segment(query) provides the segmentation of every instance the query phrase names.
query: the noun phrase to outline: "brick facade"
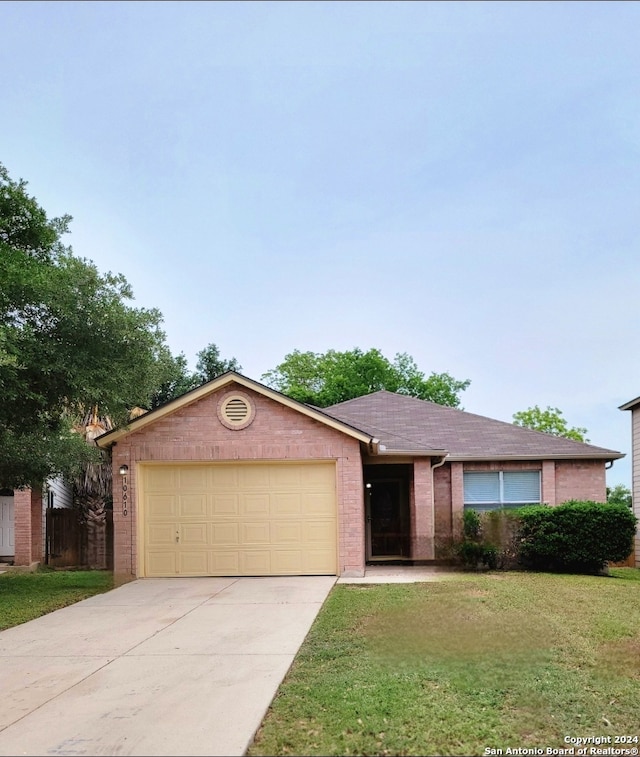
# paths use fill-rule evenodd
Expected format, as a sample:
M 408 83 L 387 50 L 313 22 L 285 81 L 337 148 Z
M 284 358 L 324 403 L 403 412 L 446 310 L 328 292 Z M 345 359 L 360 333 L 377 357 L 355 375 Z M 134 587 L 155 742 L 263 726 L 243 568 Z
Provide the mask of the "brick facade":
M 19 566 L 29 566 L 42 560 L 43 554 L 42 507 L 42 492 L 38 489 L 14 490 L 14 536 L 15 542 L 14 565 Z
M 246 387 L 231 384 L 128 435 L 113 445 L 114 497 L 114 573 L 121 575 L 137 575 L 138 564 L 136 496 L 137 492 L 137 463 L 151 461 L 182 462 L 310 460 L 335 460 L 337 468 L 338 540 L 338 565 L 340 574 L 363 574 L 365 559 L 365 541 L 364 494 L 360 443 L 355 439 Z M 249 395 L 255 406 L 255 418 L 249 427 L 238 430 L 225 427 L 218 419 L 218 405 L 227 395 L 237 393 L 238 389 Z M 123 516 L 123 479 L 117 472 L 122 464 L 128 465 L 127 486 L 127 515 Z
M 367 451 L 363 461 L 362 441 L 245 385 L 232 381 L 206 394 L 200 394 L 191 402 L 136 428 L 114 441 L 112 448 L 114 511 L 114 572 L 124 578 L 138 575 L 137 464 L 152 462 L 202 462 L 335 460 L 338 533 L 338 574 L 363 575 L 366 556 L 366 525 L 364 497 L 363 464 L 401 466 L 406 470 L 401 476 L 409 488 L 411 558 L 418 561 L 443 559 L 451 555 L 452 542 L 461 535 L 464 506 L 464 471 L 537 470 L 541 472 L 542 501 L 554 506 L 570 499 L 589 499 L 606 502 L 605 467 L 603 460 L 449 461 L 435 468 L 430 457 L 388 456 L 383 459 Z M 239 392 L 249 399 L 256 414 L 246 427 L 235 428 L 219 415 L 221 403 L 230 395 Z M 126 478 L 118 476 L 121 465 L 129 466 Z
M 453 539 L 459 538 L 462 534 L 462 514 L 464 507 L 464 471 L 500 471 L 541 470 L 542 501 L 551 506 L 555 506 L 570 499 L 587 500 L 606 503 L 606 483 L 604 462 L 596 460 L 558 460 L 538 461 L 498 461 L 452 462 L 434 470 L 435 530 L 437 547 L 435 558 L 444 557 Z

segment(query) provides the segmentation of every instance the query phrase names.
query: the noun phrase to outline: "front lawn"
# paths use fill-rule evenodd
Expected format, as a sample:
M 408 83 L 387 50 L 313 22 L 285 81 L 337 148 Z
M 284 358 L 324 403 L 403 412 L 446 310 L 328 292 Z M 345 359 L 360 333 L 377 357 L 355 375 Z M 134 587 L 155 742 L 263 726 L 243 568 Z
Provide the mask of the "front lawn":
M 0 575 L 0 630 L 15 626 L 109 589 L 113 588 L 113 577 L 111 572 L 99 571 L 58 571 L 47 570 L 30 573 L 16 572 L 9 571 Z
M 574 744 L 564 739 L 610 736 L 601 746 L 637 748 L 640 735 L 640 570 L 612 568 L 610 577 L 523 573 L 518 572 L 465 575 L 437 583 L 370 585 L 337 585 L 328 598 L 266 716 L 248 755 L 485 755 L 489 750 L 526 749 L 570 749 Z M 630 737 L 636 741 L 615 745 L 615 737 Z

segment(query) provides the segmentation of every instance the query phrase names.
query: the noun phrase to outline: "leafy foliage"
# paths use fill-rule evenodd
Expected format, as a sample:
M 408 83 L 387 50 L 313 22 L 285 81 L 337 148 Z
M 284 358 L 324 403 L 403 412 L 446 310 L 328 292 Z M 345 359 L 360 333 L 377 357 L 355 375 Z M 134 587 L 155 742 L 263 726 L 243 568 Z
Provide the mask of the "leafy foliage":
M 528 428 L 550 434 L 556 436 L 568 438 L 580 442 L 587 442 L 590 440 L 586 438 L 587 428 L 575 427 L 570 428 L 561 410 L 548 406 L 544 411 L 537 405 L 524 411 L 520 411 L 513 414 L 513 421 L 515 425 Z
M 613 487 L 607 487 L 606 491 L 607 495 L 607 504 L 619 504 L 631 508 L 632 506 L 632 493 L 630 489 L 622 484 L 618 484 Z
M 343 352 L 330 350 L 325 353 L 303 352 L 296 350 L 286 356 L 283 362 L 262 376 L 262 380 L 279 391 L 299 401 L 321 407 L 325 407 L 384 389 L 457 408 L 460 404 L 459 393 L 469 386 L 470 380 L 458 381 L 447 373 L 432 373 L 427 377 L 419 369 L 413 358 L 405 353 L 397 354 L 392 363 L 377 349 L 369 349 L 366 353 L 358 348 Z
M 525 566 L 537 569 L 592 573 L 600 571 L 605 567 L 607 562 L 616 562 L 625 560 L 632 552 L 637 520 L 627 506 L 570 500 L 557 507 L 536 506 L 521 508 L 519 512 L 520 522 L 520 559 Z
M 73 429 L 74 420 L 96 405 L 116 422 L 126 419 L 130 407 L 147 405 L 166 368 L 160 359 L 166 351 L 159 310 L 131 307 L 132 290 L 122 275 L 101 274 L 92 262 L 77 257 L 62 242 L 62 236 L 69 231 L 70 216 L 50 219 L 34 198 L 27 194 L 25 181 L 12 181 L 5 167 L 0 164 L 0 394 L 0 486 L 12 488 L 41 483 L 47 477 L 61 473 L 66 474 L 80 462 L 92 459 L 94 452 Z
M 211 343 L 197 354 L 196 372 L 189 372 L 187 360 L 183 352 L 177 356 L 172 355 L 167 351 L 162 357 L 164 368 L 164 380 L 152 396 L 150 405 L 152 409 L 160 406 L 203 384 L 228 371 L 241 371 L 242 367 L 234 357 L 228 360 L 221 358 L 219 348 L 213 343 Z

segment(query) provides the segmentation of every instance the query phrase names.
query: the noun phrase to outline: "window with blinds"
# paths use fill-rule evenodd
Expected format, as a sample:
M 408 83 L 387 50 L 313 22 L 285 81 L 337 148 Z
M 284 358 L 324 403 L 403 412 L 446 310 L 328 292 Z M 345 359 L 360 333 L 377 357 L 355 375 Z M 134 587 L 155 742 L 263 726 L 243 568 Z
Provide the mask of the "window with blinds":
M 527 471 L 464 472 L 464 505 L 477 510 L 487 510 L 505 507 L 517 507 L 529 504 L 539 504 L 541 500 L 541 492 L 540 471 Z

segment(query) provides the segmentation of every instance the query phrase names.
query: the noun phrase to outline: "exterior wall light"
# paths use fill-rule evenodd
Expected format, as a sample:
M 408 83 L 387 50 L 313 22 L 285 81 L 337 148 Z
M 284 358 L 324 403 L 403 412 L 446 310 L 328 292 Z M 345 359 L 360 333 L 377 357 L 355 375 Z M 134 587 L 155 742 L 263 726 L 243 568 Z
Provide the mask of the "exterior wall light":
M 120 466 L 119 470 L 119 474 L 122 476 L 123 476 L 127 475 L 128 471 L 128 465 L 124 464 Z

